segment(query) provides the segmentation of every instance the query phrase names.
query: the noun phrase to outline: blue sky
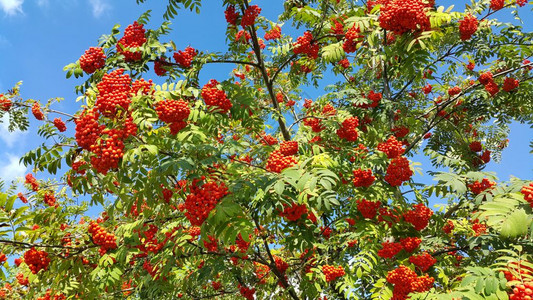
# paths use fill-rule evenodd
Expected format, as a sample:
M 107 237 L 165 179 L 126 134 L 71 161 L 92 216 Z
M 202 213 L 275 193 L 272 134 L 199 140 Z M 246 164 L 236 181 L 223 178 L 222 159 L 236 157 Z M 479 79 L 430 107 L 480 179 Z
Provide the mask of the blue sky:
M 18 81 L 23 81 L 22 90 L 22 97 L 44 101 L 53 97 L 66 98 L 55 108 L 72 113 L 80 106 L 75 101 L 74 87 L 79 81 L 66 79 L 62 68 L 69 63 L 76 61 L 88 47 L 95 46 L 100 35 L 108 33 L 114 24 L 120 23 L 123 28 L 134 21 L 145 10 L 152 9 L 152 21 L 148 27 L 154 28 L 160 24 L 166 1 L 148 1 L 143 5 L 137 5 L 135 0 L 0 0 L 0 94 L 10 88 Z M 178 48 L 182 49 L 189 45 L 201 50 L 225 51 L 225 23 L 221 1 L 204 1 L 205 5 L 200 16 L 193 13 L 181 12 L 178 18 L 174 20 L 173 30 L 169 38 L 175 41 Z M 513 124 L 509 147 L 503 152 L 503 160 L 501 164 L 490 163 L 485 170 L 497 172 L 500 179 L 506 180 L 512 175 L 526 179 L 533 179 L 531 158 L 528 144 L 533 138 L 533 131 L 524 125 Z M 31 117 L 32 131 L 25 133 L 8 133 L 4 124 L 0 124 L 0 177 L 9 181 L 28 172 L 26 168 L 18 164 L 19 157 L 42 142 L 36 138 L 36 121 Z M 264 9 L 262 14 L 273 19 L 282 9 L 282 1 L 252 1 Z M 211 66 L 202 73 L 221 80 L 232 70 L 233 66 Z M 464 1 L 437 0 L 437 4 L 447 6 L 455 3 L 456 11 L 464 8 Z M 527 20 L 526 30 L 533 28 L 532 20 Z M 530 12 L 530 8 L 521 8 L 524 16 Z M 311 96 L 319 95 L 316 91 L 308 90 Z M 432 182 L 427 174 L 422 181 Z M 428 160 L 422 160 L 424 167 L 428 167 Z M 511 13 L 507 11 L 496 14 L 497 16 Z M 67 124 L 72 131 L 73 124 Z

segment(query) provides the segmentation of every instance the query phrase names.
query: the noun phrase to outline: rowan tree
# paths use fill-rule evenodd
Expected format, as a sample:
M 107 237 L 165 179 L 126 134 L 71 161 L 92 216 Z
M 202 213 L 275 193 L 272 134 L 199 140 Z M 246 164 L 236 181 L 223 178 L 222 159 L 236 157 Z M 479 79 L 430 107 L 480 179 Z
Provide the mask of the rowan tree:
M 28 117 L 40 120 L 43 145 L 26 154 L 21 160 L 34 170 L 23 179 L 25 192 L 9 188 L 0 194 L 0 277 L 6 282 L 0 290 L 0 299 L 398 299 L 530 299 L 533 295 L 532 232 L 533 182 L 516 178 L 505 182 L 482 170 L 489 161 L 498 160 L 507 143 L 509 122 L 533 123 L 532 34 L 511 23 L 503 23 L 492 17 L 497 10 L 519 17 L 527 1 L 473 1 L 464 11 L 440 6 L 438 1 L 412 0 L 405 1 L 293 0 L 270 4 L 285 6 L 276 20 L 268 20 L 253 1 L 227 0 L 216 3 L 170 0 L 161 26 L 149 22 L 149 11 L 123 28 L 118 25 L 65 68 L 66 77 L 84 78 L 85 82 L 75 88 L 81 104 L 75 116 L 53 109 L 55 103 L 21 99 L 18 86 L 0 96 L 0 115 L 9 114 L 11 128 L 28 129 Z M 203 5 L 219 5 L 227 23 L 227 52 L 221 53 L 190 47 L 176 50 L 170 29 L 178 9 L 196 11 Z M 229 64 L 235 67 L 226 79 L 201 80 L 200 74 L 207 64 Z M 430 186 L 416 181 L 414 173 L 426 171 L 437 181 Z M 301 95 L 313 84 L 324 93 L 315 99 L 306 99 Z M 432 159 L 432 169 L 422 170 L 413 160 L 424 155 Z M 87 210 L 95 205 L 103 208 L 97 220 L 87 217 Z M 329 87 L 319 86 L 323 75 L 339 80 Z M 443 204 L 437 209 L 428 203 L 431 198 Z

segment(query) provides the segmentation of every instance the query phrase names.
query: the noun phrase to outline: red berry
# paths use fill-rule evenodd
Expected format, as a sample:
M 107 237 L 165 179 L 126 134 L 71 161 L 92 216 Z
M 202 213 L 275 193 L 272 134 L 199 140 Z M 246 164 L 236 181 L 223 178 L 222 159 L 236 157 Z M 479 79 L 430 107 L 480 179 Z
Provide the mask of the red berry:
M 91 47 L 79 58 L 81 69 L 88 74 L 92 74 L 98 69 L 102 68 L 105 64 L 106 55 L 104 53 L 103 49 L 99 47 Z

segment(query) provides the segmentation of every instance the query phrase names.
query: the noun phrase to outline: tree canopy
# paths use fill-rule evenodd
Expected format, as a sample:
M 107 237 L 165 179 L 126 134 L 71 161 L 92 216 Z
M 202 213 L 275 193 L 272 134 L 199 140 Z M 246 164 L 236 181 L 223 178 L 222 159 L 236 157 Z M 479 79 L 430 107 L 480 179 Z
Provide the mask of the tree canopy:
M 514 177 L 507 183 L 482 170 L 490 160 L 498 160 L 507 143 L 510 122 L 533 124 L 532 35 L 517 24 L 497 21 L 492 14 L 501 10 L 519 19 L 527 0 L 474 0 L 462 11 L 427 0 L 383 0 L 371 1 L 333 0 L 285 0 L 283 13 L 271 21 L 254 1 L 226 0 L 214 3 L 200 0 L 169 0 L 162 25 L 150 23 L 150 10 L 125 27 L 115 26 L 74 62 L 64 67 L 67 76 L 86 80 L 74 89 L 81 107 L 74 116 L 55 109 L 56 98 L 45 102 L 21 98 L 18 85 L 0 95 L 0 116 L 9 115 L 10 129 L 27 130 L 29 117 L 42 121 L 38 132 L 44 143 L 20 159 L 34 170 L 24 177 L 24 192 L 4 184 L 0 197 L 0 259 L 1 299 L 500 299 L 528 299 L 533 296 L 533 181 Z M 225 53 L 190 47 L 179 50 L 171 39 L 171 22 L 182 13 L 199 12 L 203 5 L 218 5 L 227 22 Z M 234 65 L 226 80 L 203 80 L 199 77 L 206 64 Z M 431 185 L 415 182 L 414 173 L 428 172 L 436 182 Z M 432 161 L 432 168 L 424 171 L 414 159 L 425 155 Z M 305 99 L 305 90 L 313 86 L 323 92 L 317 99 Z M 87 213 L 92 207 L 102 207 L 101 216 L 92 220 Z M 321 86 L 321 77 L 337 78 L 333 85 Z M 428 202 L 436 198 L 441 205 L 435 208 Z M 75 128 L 75 135 L 68 134 L 67 128 Z

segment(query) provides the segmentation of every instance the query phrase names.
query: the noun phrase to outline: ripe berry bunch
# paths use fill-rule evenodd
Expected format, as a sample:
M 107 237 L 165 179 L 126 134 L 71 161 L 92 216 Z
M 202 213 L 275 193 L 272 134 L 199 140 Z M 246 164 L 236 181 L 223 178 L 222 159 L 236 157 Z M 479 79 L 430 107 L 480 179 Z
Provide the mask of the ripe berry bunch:
M 19 272 L 16 276 L 17 282 L 22 286 L 27 286 L 29 285 L 29 281 L 27 277 L 24 277 L 24 274 L 20 273 Z
M 75 136 L 77 144 L 83 149 L 88 150 L 95 144 L 105 126 L 98 123 L 99 114 L 95 108 L 90 110 L 85 110 L 75 121 L 76 125 L 75 130 L 76 131 Z
M 2 265 L 6 260 L 7 262 L 7 258 L 5 254 L 0 252 L 0 265 Z
M 350 28 L 349 28 L 345 35 L 345 40 L 343 44 L 343 50 L 347 53 L 351 53 L 356 51 L 358 43 L 360 43 L 363 37 L 360 33 L 360 29 L 355 24 Z
M 326 282 L 330 282 L 335 280 L 336 279 L 345 275 L 345 272 L 342 266 L 335 267 L 333 266 L 327 265 L 323 265 L 322 267 L 322 271 L 326 277 Z
M 281 27 L 277 25 L 265 33 L 264 38 L 266 40 L 275 40 L 281 38 Z
M 63 132 L 67 130 L 65 123 L 60 119 L 62 118 L 55 118 L 53 121 L 54 126 L 61 132 Z
M 473 152 L 478 152 L 482 151 L 482 146 L 481 142 L 477 141 L 474 141 L 469 144 L 470 151 L 471 150 Z
M 477 195 L 488 189 L 489 189 L 497 183 L 493 182 L 486 178 L 485 178 L 480 182 L 481 181 L 476 181 L 470 184 L 468 184 L 469 189 L 476 195 Z
M 101 255 L 105 254 L 109 249 L 116 249 L 117 247 L 115 234 L 109 233 L 96 222 L 92 221 L 88 227 L 88 232 L 92 235 L 92 239 L 95 244 L 101 247 L 99 250 Z
M 258 15 L 260 14 L 261 10 L 257 5 L 253 5 L 246 8 L 246 9 L 243 16 L 241 20 L 241 25 L 243 28 L 247 26 L 253 26 Z
M 393 295 L 393 299 L 408 299 L 407 295 L 412 292 L 422 292 L 426 291 L 430 289 L 434 282 L 434 278 L 426 276 L 418 277 L 414 271 L 403 265 L 400 265 L 399 267 L 391 271 L 387 275 L 387 280 L 389 283 L 394 285 Z
M 474 235 L 477 236 L 479 236 L 486 233 L 487 229 L 487 225 L 485 224 L 479 223 L 479 220 L 477 219 L 473 221 L 472 228 L 473 232 L 474 230 Z
M 529 202 L 531 207 L 533 207 L 533 183 L 531 183 L 528 185 L 523 186 L 520 192 L 524 195 L 524 199 Z
M 310 127 L 312 131 L 318 133 L 324 130 L 325 128 L 322 124 L 321 120 L 313 117 L 308 118 L 304 119 L 303 124 Z
M 473 34 L 477 31 L 479 22 L 477 18 L 476 17 L 469 14 L 466 14 L 463 20 L 459 21 L 459 28 L 461 40 L 467 40 L 471 38 Z
M 457 86 L 455 86 L 449 89 L 448 90 L 448 94 L 451 98 L 452 97 L 456 95 L 461 93 L 461 88 Z
M 430 20 L 425 11 L 427 6 L 422 0 L 392 0 L 385 4 L 381 9 L 381 13 L 379 17 L 380 26 L 385 29 L 393 32 L 398 35 L 401 35 L 407 32 L 426 31 L 431 28 Z
M 240 252 L 245 253 L 248 249 L 251 243 L 251 239 L 252 237 L 250 234 L 249 237 L 250 242 L 246 242 L 243 238 L 241 234 L 242 233 L 239 233 L 236 238 L 235 245 L 239 248 Z
M 280 150 L 275 150 L 273 151 L 272 151 L 267 161 L 265 168 L 269 171 L 277 173 L 281 173 L 284 169 L 291 167 L 297 164 L 297 159 L 293 156 L 287 156 L 283 154 Z
M 54 192 L 47 192 L 43 197 L 43 201 L 48 205 L 51 207 L 56 206 L 56 199 L 54 194 L 52 193 Z
M 507 92 L 511 92 L 511 91 L 516 89 L 519 85 L 519 81 L 516 79 L 510 77 L 506 77 L 504 80 L 504 83 L 502 89 Z
M 0 110 L 7 111 L 9 111 L 11 109 L 12 105 L 12 101 L 6 97 L 2 94 L 0 94 Z
M 90 47 L 79 59 L 81 68 L 85 73 L 90 74 L 94 73 L 98 69 L 102 68 L 105 64 L 106 55 L 104 53 L 103 49 L 99 47 Z
M 231 5 L 227 7 L 225 11 L 225 18 L 228 23 L 232 25 L 236 25 L 238 19 L 240 15 L 237 13 L 235 7 L 232 5 Z
M 375 181 L 375 177 L 372 174 L 372 173 L 371 169 L 364 170 L 360 169 L 358 169 L 353 171 L 354 178 L 352 180 L 355 187 L 369 187 Z
M 296 155 L 298 152 L 298 142 L 296 141 L 283 141 L 280 145 L 280 149 L 279 149 L 282 154 L 286 156 Z
M 312 33 L 310 31 L 306 31 L 303 36 L 301 36 L 297 38 L 297 42 L 293 44 L 294 49 L 293 50 L 295 54 L 306 54 L 309 58 L 314 59 L 318 59 L 319 45 L 314 42 Z
M 428 84 L 422 88 L 423 93 L 427 95 L 427 94 L 431 93 L 432 89 L 432 85 L 430 84 Z
M 218 240 L 214 237 L 210 235 L 207 236 L 209 237 L 207 237 L 209 241 L 205 240 L 203 242 L 205 248 L 210 252 L 217 252 L 218 248 Z
M 503 8 L 505 4 L 505 0 L 491 0 L 490 4 L 490 8 L 495 11 L 499 10 Z
M 248 32 L 244 30 L 239 30 L 235 35 L 235 41 L 237 41 L 244 44 L 249 42 L 251 38 L 251 36 Z
M 280 214 L 281 217 L 285 217 L 287 220 L 295 222 L 295 221 L 299 220 L 302 216 L 303 215 L 308 213 L 307 205 L 303 204 L 292 203 L 290 206 L 285 204 L 284 205 L 284 209 Z
M 398 157 L 402 155 L 404 153 L 405 149 L 403 148 L 403 144 L 397 140 L 395 136 L 390 136 L 387 141 L 378 144 L 377 149 L 385 153 L 389 159 L 393 159 Z
M 425 228 L 428 224 L 430 219 L 433 214 L 432 210 L 424 205 L 422 203 L 414 205 L 414 210 L 411 210 L 403 214 L 404 220 L 409 223 L 410 223 L 414 226 L 415 230 L 419 231 Z
M 248 300 L 252 300 L 254 299 L 254 295 L 256 291 L 256 289 L 254 288 L 250 288 L 243 286 L 239 284 L 238 286 L 240 294 L 245 298 Z
M 227 97 L 226 93 L 222 90 L 217 87 L 219 83 L 216 79 L 211 79 L 207 84 L 202 87 L 201 94 L 203 99 L 208 107 L 214 107 L 220 109 L 223 113 L 227 113 L 232 106 L 231 101 Z
M 408 237 L 400 239 L 400 242 L 402 246 L 406 252 L 411 253 L 415 251 L 418 248 L 422 241 L 420 238 L 416 237 Z
M 97 84 L 98 92 L 97 100 L 95 106 L 102 115 L 109 117 L 115 116 L 119 107 L 127 111 L 131 102 L 130 96 L 131 88 L 131 79 L 128 74 L 123 74 L 125 69 L 117 69 L 103 76 L 101 81 Z
M 347 58 L 340 60 L 338 63 L 338 65 L 345 69 L 349 67 L 350 65 L 350 63 L 348 59 Z
M 166 99 L 168 100 L 158 102 L 155 109 L 157 113 L 160 120 L 170 125 L 171 130 L 171 134 L 177 134 L 177 131 L 173 131 L 172 129 L 176 129 L 180 130 L 184 127 L 183 124 L 184 122 L 186 127 L 185 119 L 188 119 L 190 113 L 190 109 L 187 102 L 182 100 L 178 100 Z M 175 123 L 179 124 L 173 126 Z
M 160 57 L 154 61 L 154 72 L 159 76 L 163 76 L 169 71 L 165 68 L 169 66 L 169 63 L 167 62 L 165 57 Z
M 28 266 L 32 272 L 33 274 L 37 274 L 40 270 L 47 270 L 48 266 L 50 262 L 50 258 L 48 257 L 48 253 L 44 251 L 39 251 L 34 248 L 31 248 L 31 249 L 25 252 L 24 255 L 24 261 Z
M 36 179 L 31 173 L 28 173 L 25 177 L 25 184 L 30 184 L 33 191 L 38 191 L 39 189 L 39 184 Z
M 261 144 L 266 145 L 274 145 L 278 144 L 278 140 L 274 137 L 270 135 L 267 135 L 263 133 L 259 136 L 260 142 Z
M 343 121 L 341 127 L 337 130 L 337 134 L 339 138 L 352 142 L 356 141 L 358 137 L 357 126 L 359 125 L 359 121 L 357 117 L 350 117 Z
M 28 200 L 20 191 L 17 195 L 18 198 L 24 203 L 28 203 Z
M 386 175 L 384 179 L 392 186 L 400 186 L 404 182 L 409 180 L 413 174 L 413 173 L 409 166 L 409 162 L 406 157 L 402 156 L 393 159 L 389 165 L 387 169 Z
M 288 268 L 289 266 L 290 265 L 281 258 L 275 255 L 273 257 L 275 262 L 276 268 L 281 274 L 284 274 Z
M 258 284 L 265 284 L 266 282 L 266 277 L 270 271 L 270 268 L 267 266 L 257 262 L 253 262 L 255 267 L 254 274 L 255 272 L 256 277 L 258 280 Z
M 372 219 L 376 216 L 379 206 L 380 208 L 381 202 L 377 201 L 371 201 L 364 199 L 360 199 L 356 201 L 357 205 L 357 208 L 363 216 L 363 217 L 368 219 Z
M 151 79 L 149 81 L 145 81 L 143 77 L 140 79 L 136 80 L 132 83 L 131 88 L 131 96 L 136 96 L 140 91 L 142 95 L 145 95 L 154 94 L 154 88 L 153 90 L 154 85 Z
M 116 129 L 109 130 L 105 130 L 101 133 L 108 136 L 105 138 L 101 138 L 100 141 L 94 144 L 90 147 L 90 151 L 96 155 L 91 156 L 91 164 L 96 170 L 98 172 L 105 175 L 110 169 L 114 169 L 118 168 L 119 163 L 124 154 L 124 148 L 125 146 L 122 140 L 122 132 Z
M 409 261 L 419 268 L 422 272 L 426 272 L 432 266 L 437 262 L 437 260 L 427 252 L 423 253 L 419 255 L 409 257 Z
M 378 106 L 382 98 L 382 93 L 375 93 L 375 92 L 371 90 L 367 96 L 368 100 L 370 100 L 373 102 L 369 104 L 368 103 L 366 107 L 369 107 L 374 108 Z
M 201 226 L 202 224 L 221 199 L 228 194 L 228 190 L 224 183 L 216 184 L 218 183 L 211 181 L 202 185 L 198 185 L 199 179 L 194 179 L 190 187 L 190 193 L 184 202 L 186 211 L 184 214 L 193 226 Z
M 509 299 L 512 300 L 528 300 L 533 299 L 533 281 L 528 281 L 530 282 L 524 282 L 523 284 L 519 284 L 514 287 L 511 294 L 509 295 Z
M 408 133 L 409 135 L 409 128 L 404 126 L 399 126 L 391 129 L 391 130 L 396 138 L 404 138 Z
M 127 26 L 124 32 L 124 36 L 117 42 L 117 52 L 123 54 L 127 62 L 137 61 L 141 59 L 142 53 L 141 51 L 135 51 L 133 52 L 127 48 L 134 48 L 143 46 L 146 41 L 145 30 L 143 24 L 139 24 L 136 20 L 134 23 Z
M 44 115 L 42 111 L 41 112 L 40 104 L 38 102 L 34 102 L 33 106 L 32 104 L 32 110 L 31 108 L 32 113 L 37 120 L 44 120 Z
M 179 51 L 173 54 L 173 57 L 178 65 L 183 68 L 190 68 L 192 64 L 192 62 L 194 58 L 198 53 L 198 51 L 194 48 L 190 46 L 186 47 L 184 51 L 179 50 Z
M 383 258 L 387 258 L 391 259 L 403 249 L 403 247 L 401 243 L 388 242 L 384 242 L 380 245 L 382 245 L 382 249 L 378 250 L 377 255 Z

